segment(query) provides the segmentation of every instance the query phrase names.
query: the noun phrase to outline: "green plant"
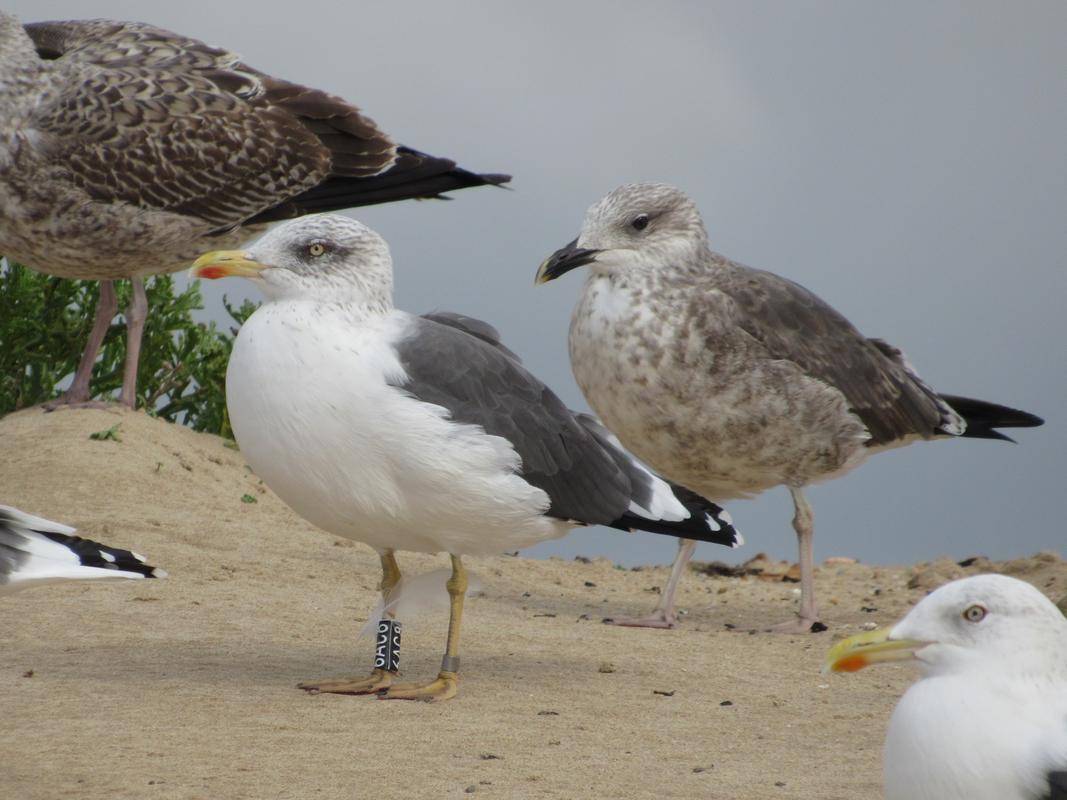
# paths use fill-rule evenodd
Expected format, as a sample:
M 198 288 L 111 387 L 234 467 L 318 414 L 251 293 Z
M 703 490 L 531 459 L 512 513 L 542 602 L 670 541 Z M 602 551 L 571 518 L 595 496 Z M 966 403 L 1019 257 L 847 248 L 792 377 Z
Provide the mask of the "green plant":
M 16 264 L 0 264 L 0 414 L 49 400 L 55 396 L 55 387 L 74 372 L 92 323 L 91 311 L 95 307 L 99 293 L 97 282 L 67 281 L 48 277 Z M 118 328 L 108 331 L 105 343 L 119 336 Z
M 122 422 L 120 422 L 104 430 L 94 432 L 89 434 L 89 439 L 97 441 L 110 441 L 121 442 L 122 440 L 118 432 Z
M 224 299 L 225 308 L 236 325 L 228 331 L 219 329 L 214 322 L 203 323 L 193 320 L 193 312 L 203 308 L 198 282 L 177 293 L 172 276 L 162 275 L 148 279 L 146 285 L 150 311 L 145 328 L 138 374 L 138 406 L 164 419 L 233 438 L 225 408 L 225 373 L 236 330 L 257 307 L 248 300 L 235 308 Z M 0 414 L 53 400 L 72 377 L 90 329 L 99 292 L 97 282 L 64 280 L 37 273 L 18 264 L 0 263 Z M 89 385 L 94 399 L 113 400 L 121 386 L 125 352 L 125 324 L 115 320 L 108 330 Z M 124 282 L 118 286 L 119 307 L 124 309 L 129 298 L 129 285 Z

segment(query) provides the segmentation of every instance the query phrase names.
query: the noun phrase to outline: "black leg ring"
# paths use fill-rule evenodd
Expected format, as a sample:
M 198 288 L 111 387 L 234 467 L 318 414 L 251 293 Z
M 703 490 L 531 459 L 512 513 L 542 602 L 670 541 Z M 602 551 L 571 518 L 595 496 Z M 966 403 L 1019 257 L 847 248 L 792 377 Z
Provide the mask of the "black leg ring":
M 401 624 L 394 620 L 383 619 L 378 622 L 374 667 L 395 673 L 399 668 L 399 660 L 401 636 Z

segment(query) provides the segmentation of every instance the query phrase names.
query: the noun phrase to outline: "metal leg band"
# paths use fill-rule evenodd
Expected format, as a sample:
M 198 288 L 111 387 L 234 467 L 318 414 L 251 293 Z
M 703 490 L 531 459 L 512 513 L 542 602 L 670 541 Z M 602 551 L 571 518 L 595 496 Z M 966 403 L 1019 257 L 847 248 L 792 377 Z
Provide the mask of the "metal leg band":
M 460 660 L 459 656 L 445 655 L 442 660 L 441 671 L 444 672 L 458 673 L 460 665 Z

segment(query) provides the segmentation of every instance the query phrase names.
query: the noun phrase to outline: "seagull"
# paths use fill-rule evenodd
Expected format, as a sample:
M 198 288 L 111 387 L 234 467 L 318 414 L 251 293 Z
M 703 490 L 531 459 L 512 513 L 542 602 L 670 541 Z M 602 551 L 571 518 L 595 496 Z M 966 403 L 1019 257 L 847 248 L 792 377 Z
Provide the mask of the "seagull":
M 13 507 L 0 505 L 0 595 L 31 587 L 69 580 L 129 578 L 127 579 L 166 578 L 166 572 L 145 563 L 145 558 L 135 552 L 110 547 L 75 535 L 74 528 L 23 512 Z
M 454 189 L 507 182 L 510 176 L 470 172 L 445 159 L 399 145 L 356 107 L 325 92 L 277 79 L 244 64 L 230 52 L 148 24 L 99 20 L 21 24 L 10 13 L 0 15 L 0 254 L 57 277 L 101 280 L 94 324 L 72 384 L 60 402 L 80 405 L 89 399 L 92 368 L 117 306 L 113 280 L 130 278 L 133 297 L 125 313 L 128 329 L 127 354 L 120 403 L 135 405 L 138 358 L 147 309 L 144 276 L 183 269 L 204 249 L 239 246 L 275 221 L 309 213 L 415 198 L 434 198 Z
M 917 661 L 923 676 L 907 690 L 892 714 L 885 743 L 883 768 L 886 800 L 1067 800 L 1067 620 L 1054 604 L 1032 585 L 1003 575 L 983 574 L 948 583 L 925 597 L 895 626 L 850 637 L 834 646 L 827 657 L 825 671 L 852 672 L 874 663 Z
M 872 453 L 924 439 L 963 437 L 1011 440 L 996 428 L 1038 426 L 1043 421 L 1034 415 L 984 401 L 939 394 L 923 382 L 900 350 L 880 339 L 866 338 L 834 309 L 805 288 L 782 277 L 733 262 L 709 249 L 705 227 L 694 203 L 677 188 L 662 184 L 631 184 L 616 189 L 589 208 L 579 237 L 541 263 L 535 282 L 543 284 L 585 264 L 590 269 L 570 325 L 569 348 L 573 373 L 592 409 L 628 450 L 668 479 L 716 502 L 752 496 L 778 485 L 786 485 L 792 494 L 800 556 L 801 600 L 798 618 L 768 629 L 789 633 L 826 630 L 818 618 L 814 590 L 813 513 L 803 493 L 805 486 L 847 473 Z M 695 544 L 681 541 L 669 588 L 651 616 L 616 623 L 671 628 L 675 622 L 673 591 Z
M 327 532 L 367 543 L 380 554 L 384 608 L 401 577 L 395 550 L 450 554 L 452 572 L 446 586 L 452 602 L 446 650 L 438 678 L 426 684 L 395 684 L 399 635 L 388 617 L 379 624 L 375 666 L 369 677 L 300 684 L 308 692 L 381 693 L 388 699 L 446 700 L 457 693 L 459 628 L 468 578 L 460 557 L 510 551 L 565 534 L 575 526 L 602 524 L 626 531 L 638 529 L 736 546 L 742 541 L 724 510 L 696 495 L 659 479 L 616 444 L 614 437 L 593 418 L 572 412 L 501 343 L 497 331 L 485 322 L 445 311 L 416 316 L 393 307 L 390 248 L 376 232 L 347 217 L 324 215 L 293 220 L 272 230 L 249 250 L 205 253 L 192 267 L 191 276 L 211 279 L 233 276 L 248 278 L 266 295 L 266 302 L 241 326 L 230 357 L 226 380 L 229 417 L 242 454 L 259 477 L 301 516 Z

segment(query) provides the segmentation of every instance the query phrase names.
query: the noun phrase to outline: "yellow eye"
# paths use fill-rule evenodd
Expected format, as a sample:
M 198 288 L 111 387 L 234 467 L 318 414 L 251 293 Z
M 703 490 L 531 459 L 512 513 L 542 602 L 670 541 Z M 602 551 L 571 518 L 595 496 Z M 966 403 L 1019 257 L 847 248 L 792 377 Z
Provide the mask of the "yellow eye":
M 962 614 L 963 617 L 966 621 L 974 623 L 980 622 L 987 614 L 986 608 L 979 604 L 974 604 L 965 609 Z
M 308 253 L 312 256 L 316 257 L 321 256 L 325 253 L 326 249 L 324 245 L 320 243 L 316 242 L 309 245 L 308 249 Z

